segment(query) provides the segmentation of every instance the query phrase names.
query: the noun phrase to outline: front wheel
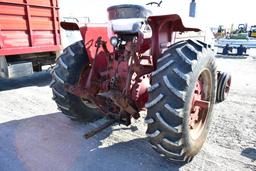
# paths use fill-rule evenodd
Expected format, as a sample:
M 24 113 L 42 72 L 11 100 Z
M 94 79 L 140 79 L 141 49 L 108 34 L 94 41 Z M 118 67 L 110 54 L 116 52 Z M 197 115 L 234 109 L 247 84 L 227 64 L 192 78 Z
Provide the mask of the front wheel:
M 157 69 L 152 74 L 151 87 L 148 89 L 149 93 L 149 99 L 146 105 L 148 112 L 145 122 L 148 124 L 147 135 L 152 146 L 157 152 L 171 160 L 179 162 L 189 162 L 198 153 L 206 139 L 212 115 L 213 106 L 215 102 L 216 82 L 217 75 L 215 62 L 212 51 L 208 47 L 206 44 L 199 41 L 188 40 L 186 41 L 179 42 L 173 45 L 161 55 L 157 62 Z
M 231 75 L 227 73 L 223 72 L 219 72 L 218 75 L 217 93 L 216 98 L 216 102 L 222 102 L 227 99 L 230 89 L 231 83 Z

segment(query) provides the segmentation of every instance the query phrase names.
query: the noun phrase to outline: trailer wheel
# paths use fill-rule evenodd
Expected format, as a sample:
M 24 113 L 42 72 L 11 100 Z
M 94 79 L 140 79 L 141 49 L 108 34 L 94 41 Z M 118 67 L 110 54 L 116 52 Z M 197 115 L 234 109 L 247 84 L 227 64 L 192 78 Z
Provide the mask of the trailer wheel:
M 217 88 L 216 102 L 222 102 L 227 99 L 229 92 L 231 84 L 231 75 L 227 73 L 223 72 L 220 72 L 219 74 Z
M 216 90 L 216 81 L 217 77 L 216 66 L 212 51 L 206 44 L 199 41 L 191 40 L 179 42 L 169 47 L 160 57 L 157 62 L 157 68 L 152 74 L 151 86 L 148 90 L 149 94 L 149 99 L 146 105 L 148 112 L 145 121 L 148 125 L 147 132 L 148 139 L 152 146 L 161 156 L 165 156 L 170 160 L 177 162 L 190 162 L 197 153 L 198 153 L 206 139 L 212 115 L 213 106 L 215 102 Z
M 59 57 L 56 62 L 56 66 L 52 69 L 52 82 L 49 84 L 52 89 L 53 93 L 53 97 L 58 107 L 64 114 L 70 118 L 75 120 L 79 120 L 92 121 L 98 119 L 101 115 L 99 111 L 93 108 L 95 107 L 87 101 L 84 101 L 80 98 L 69 93 L 65 91 L 64 87 L 64 83 L 68 83 L 74 86 L 79 80 L 80 75 L 84 68 L 89 65 L 88 57 L 84 46 L 83 41 L 80 41 L 75 43 L 64 49 L 63 53 Z

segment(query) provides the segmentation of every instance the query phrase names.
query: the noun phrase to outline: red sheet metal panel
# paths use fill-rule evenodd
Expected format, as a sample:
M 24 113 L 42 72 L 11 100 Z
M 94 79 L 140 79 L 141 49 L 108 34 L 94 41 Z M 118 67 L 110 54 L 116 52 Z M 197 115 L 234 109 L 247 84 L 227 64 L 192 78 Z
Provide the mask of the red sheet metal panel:
M 60 50 L 60 35 L 59 16 L 58 11 L 59 9 L 58 4 L 58 0 L 0 0 L 0 56 L 13 55 L 17 54 L 30 53 L 42 52 L 51 51 L 56 51 Z

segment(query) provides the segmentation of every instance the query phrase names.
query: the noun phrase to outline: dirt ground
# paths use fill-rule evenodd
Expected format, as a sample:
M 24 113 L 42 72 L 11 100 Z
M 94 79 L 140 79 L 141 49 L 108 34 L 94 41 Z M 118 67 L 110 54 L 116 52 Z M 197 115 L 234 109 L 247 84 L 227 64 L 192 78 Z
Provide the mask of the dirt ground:
M 0 171 L 47 171 L 49 170 L 60 171 L 70 170 L 68 171 L 103 170 L 111 171 L 120 170 L 150 170 L 154 171 L 159 170 L 233 170 L 256 170 L 256 59 L 252 58 L 242 59 L 226 59 L 218 58 L 217 61 L 220 69 L 230 72 L 232 75 L 232 88 L 228 100 L 220 104 L 215 105 L 214 116 L 210 131 L 208 138 L 201 151 L 194 159 L 191 163 L 184 165 L 176 165 L 159 156 L 150 146 L 145 137 L 146 126 L 143 122 L 145 115 L 140 119 L 136 121 L 129 127 L 115 125 L 107 129 L 88 140 L 83 139 L 83 134 L 89 130 L 104 122 L 104 119 L 89 124 L 71 121 L 58 111 L 56 106 L 53 100 L 51 100 L 52 95 L 51 90 L 48 85 L 51 78 L 48 72 L 37 73 L 30 77 L 10 80 L 0 80 Z

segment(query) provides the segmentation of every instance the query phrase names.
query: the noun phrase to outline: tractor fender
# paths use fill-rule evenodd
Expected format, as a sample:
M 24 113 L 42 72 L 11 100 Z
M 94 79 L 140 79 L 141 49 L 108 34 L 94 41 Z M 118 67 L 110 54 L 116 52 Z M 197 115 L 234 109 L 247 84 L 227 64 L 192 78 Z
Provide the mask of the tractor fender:
M 83 39 L 84 41 L 85 47 L 90 61 L 92 64 L 92 62 L 97 55 L 99 54 L 103 54 L 105 53 L 100 53 L 104 51 L 102 47 L 98 49 L 98 54 L 97 53 L 96 55 L 97 51 L 96 42 L 98 38 L 101 38 L 102 41 L 106 42 L 107 48 L 110 51 L 110 53 L 113 48 L 111 44 L 110 43 L 110 37 L 111 35 L 108 28 L 108 24 L 106 23 L 88 23 L 86 26 L 80 27 L 80 31 Z
M 183 40 L 192 39 L 197 39 L 202 41 L 203 42 L 210 43 L 205 39 L 208 39 L 206 35 L 199 35 L 206 30 L 194 19 L 190 17 L 184 17 L 183 21 L 179 14 L 172 14 L 170 15 L 164 15 L 152 16 L 148 17 L 148 22 L 152 30 L 152 47 L 153 63 L 155 67 L 156 62 L 161 53 L 163 48 L 166 48 L 165 45 L 172 44 L 178 41 L 177 38 L 177 33 L 181 35 L 184 34 Z M 209 41 L 212 40 L 213 36 L 209 38 Z M 199 39 L 199 37 L 203 37 L 203 39 Z
M 166 15 L 152 16 L 148 17 L 148 20 L 151 27 L 155 27 L 156 23 L 158 23 L 157 25 L 160 27 L 167 25 L 172 27 L 173 31 L 181 32 L 188 31 L 197 31 L 195 32 L 201 31 L 200 26 L 197 24 L 195 23 L 197 22 L 191 19 L 183 19 L 177 14 L 172 14 L 170 15 Z M 186 27 L 184 26 L 184 22 L 185 20 Z
M 92 63 L 95 57 L 96 51 L 97 51 L 97 47 L 95 45 L 96 42 L 99 37 L 101 37 L 103 42 L 104 41 L 108 43 L 107 44 L 108 49 L 112 49 L 112 47 L 109 42 L 109 37 L 110 35 L 108 29 L 108 24 L 106 23 L 89 23 L 84 26 L 80 27 L 79 26 L 79 25 L 73 22 L 61 22 L 60 24 L 63 29 L 69 31 L 80 31 L 82 39 L 83 39 L 84 45 L 86 49 L 90 63 Z M 98 52 L 98 54 L 103 54 L 99 52 L 103 51 L 103 49 L 101 47 Z

